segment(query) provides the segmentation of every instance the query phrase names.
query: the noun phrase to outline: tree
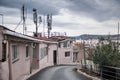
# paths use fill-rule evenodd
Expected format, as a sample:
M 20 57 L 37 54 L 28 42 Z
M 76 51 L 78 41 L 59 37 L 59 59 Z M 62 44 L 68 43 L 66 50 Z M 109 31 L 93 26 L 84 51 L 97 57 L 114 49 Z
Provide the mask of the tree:
M 120 53 L 118 49 L 118 44 L 116 42 L 112 42 L 111 39 L 106 39 L 106 40 L 102 38 L 98 40 L 100 41 L 99 42 L 96 47 L 95 51 L 93 55 L 93 61 L 95 64 L 99 64 L 101 66 L 109 66 L 120 67 Z

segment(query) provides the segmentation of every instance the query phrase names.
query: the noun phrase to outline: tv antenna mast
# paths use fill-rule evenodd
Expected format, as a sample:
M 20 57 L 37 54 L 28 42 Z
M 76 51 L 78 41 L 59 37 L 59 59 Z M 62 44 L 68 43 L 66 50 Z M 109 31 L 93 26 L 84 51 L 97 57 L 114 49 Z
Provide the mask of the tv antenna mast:
M 50 30 L 52 30 L 52 14 L 48 14 L 47 16 L 47 20 L 48 32 L 48 39 L 50 36 Z
M 25 13 L 27 13 L 26 9 L 25 11 L 25 6 L 23 4 L 22 9 L 22 14 L 23 26 L 23 34 L 26 34 L 27 27 L 26 26 L 26 17 Z
M 41 23 L 42 22 L 42 18 L 43 17 L 39 16 L 39 26 L 38 25 L 38 18 L 37 9 L 33 8 L 33 13 L 34 11 L 33 16 L 33 20 L 36 26 L 36 31 L 34 35 L 37 37 L 38 35 L 38 27 L 39 27 Z
M 26 34 L 27 27 L 26 26 L 26 20 L 27 12 L 27 8 L 26 10 L 24 4 L 21 9 L 21 20 L 17 25 L 14 30 L 16 30 L 23 20 L 23 34 Z

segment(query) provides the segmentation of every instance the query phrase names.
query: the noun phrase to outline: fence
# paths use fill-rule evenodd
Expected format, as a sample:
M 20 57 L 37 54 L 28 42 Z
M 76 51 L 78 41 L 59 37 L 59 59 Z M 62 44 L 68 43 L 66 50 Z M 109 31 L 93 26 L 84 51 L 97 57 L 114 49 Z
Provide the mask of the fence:
M 86 63 L 86 65 L 82 64 L 79 64 L 82 70 L 84 70 L 87 74 L 99 77 L 100 78 L 102 79 L 100 80 L 120 80 L 120 68 L 116 67 L 106 66 L 99 67 L 99 66 L 92 63 L 93 62 L 90 62 Z

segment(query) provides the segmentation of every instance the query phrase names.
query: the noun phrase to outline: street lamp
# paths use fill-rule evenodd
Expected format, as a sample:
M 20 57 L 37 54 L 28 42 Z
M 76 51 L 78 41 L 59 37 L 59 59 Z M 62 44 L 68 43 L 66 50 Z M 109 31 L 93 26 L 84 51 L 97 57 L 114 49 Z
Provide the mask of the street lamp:
M 2 18 L 2 26 L 3 24 L 3 14 L 0 14 L 0 15 Z

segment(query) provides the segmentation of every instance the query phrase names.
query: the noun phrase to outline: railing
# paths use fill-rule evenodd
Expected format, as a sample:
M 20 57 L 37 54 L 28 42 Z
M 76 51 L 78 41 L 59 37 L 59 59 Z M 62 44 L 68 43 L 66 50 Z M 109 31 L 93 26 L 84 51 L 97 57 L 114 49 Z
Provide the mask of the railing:
M 102 66 L 101 68 L 97 65 L 92 65 L 94 64 L 90 65 L 92 64 L 87 65 L 77 64 L 77 65 L 79 68 L 77 69 L 81 69 L 84 70 L 87 74 L 101 78 L 101 80 L 120 80 L 120 68 L 116 67 L 106 66 Z M 80 66 L 78 66 L 78 65 L 79 65 Z

